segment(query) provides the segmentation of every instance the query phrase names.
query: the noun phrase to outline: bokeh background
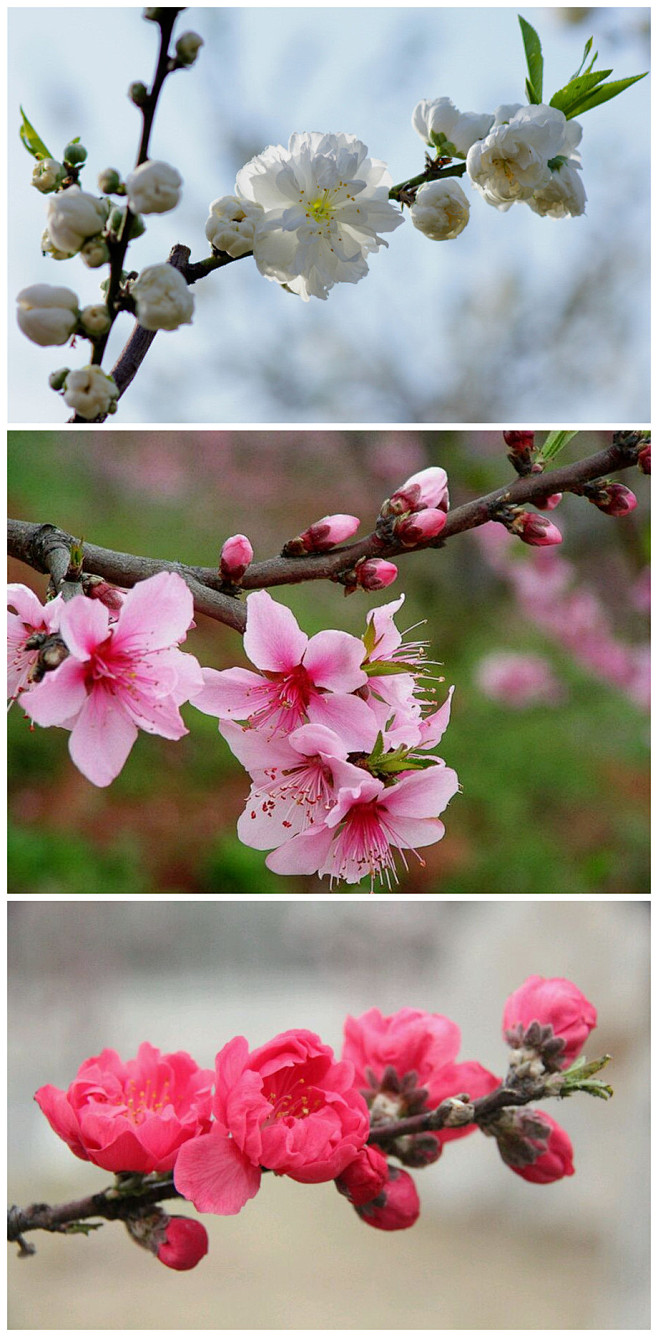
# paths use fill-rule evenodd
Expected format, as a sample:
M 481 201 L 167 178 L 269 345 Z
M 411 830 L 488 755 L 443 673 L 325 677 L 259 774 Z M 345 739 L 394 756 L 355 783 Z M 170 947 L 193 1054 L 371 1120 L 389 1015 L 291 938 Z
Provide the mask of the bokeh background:
M 557 561 L 569 563 L 568 583 L 595 629 L 593 658 L 581 659 L 586 636 L 567 646 L 573 615 L 559 617 L 558 636 L 541 627 L 515 597 L 513 572 L 544 571 L 545 554 L 507 538 L 500 526 L 490 526 L 504 544 L 505 574 L 494 565 L 480 535 L 463 534 L 439 550 L 401 557 L 398 583 L 377 595 L 344 596 L 340 586 L 319 582 L 275 591 L 309 634 L 332 625 L 362 636 L 367 610 L 406 591 L 399 627 L 421 623 L 437 673 L 456 686 L 452 720 L 440 750 L 463 786 L 445 814 L 446 836 L 400 874 L 400 893 L 640 894 L 648 891 L 648 558 L 647 479 L 626 475 L 642 502 L 628 518 L 612 520 L 581 499 L 567 496 L 554 516 L 565 536 Z M 277 553 L 286 541 L 326 513 L 345 512 L 360 516 L 367 534 L 383 500 L 414 471 L 436 463 L 448 468 L 452 505 L 502 485 L 510 476 L 501 433 L 431 432 L 37 432 L 9 434 L 9 512 L 34 523 L 52 522 L 103 547 L 212 566 L 227 535 L 246 532 L 259 560 Z M 234 827 L 248 795 L 247 776 L 218 735 L 215 721 L 186 705 L 182 710 L 191 733 L 177 744 L 141 733 L 121 774 L 109 789 L 96 789 L 70 763 L 64 730 L 31 730 L 17 705 L 10 710 L 10 891 L 25 893 L 316 893 L 329 890 L 326 879 L 279 877 L 265 869 L 265 855 L 238 844 Z M 497 651 L 539 656 L 545 681 L 537 699 L 487 693 L 481 678 L 483 659 Z M 246 663 L 237 633 L 201 616 L 186 645 L 203 664 L 219 668 Z M 609 443 L 610 433 L 585 432 L 575 437 L 559 461 L 589 454 Z M 46 578 L 14 562 L 9 579 L 29 582 L 43 598 Z
M 649 418 L 649 83 L 645 80 L 583 118 L 583 177 L 589 201 L 585 218 L 560 221 L 541 219 L 524 206 L 499 214 L 467 186 L 472 199 L 471 222 L 460 238 L 444 246 L 432 244 L 408 223 L 390 237 L 390 249 L 373 257 L 369 276 L 358 285 L 338 284 L 326 302 L 301 303 L 261 277 L 250 259 L 231 266 L 197 285 L 195 324 L 157 338 L 142 371 L 119 407 L 125 423 L 340 423 L 639 422 Z M 423 169 L 423 147 L 409 120 L 419 98 L 449 96 L 463 110 L 492 111 L 501 103 L 524 102 L 525 66 L 516 7 L 209 7 L 186 9 L 178 30 L 197 30 L 206 43 L 193 70 L 176 74 L 165 86 L 152 140 L 151 155 L 175 164 L 185 179 L 183 199 L 175 214 L 149 216 L 147 233 L 129 252 L 129 269 L 163 261 L 176 240 L 190 245 L 194 260 L 209 254 L 203 230 L 211 201 L 232 191 L 236 170 L 268 144 L 286 143 L 292 130 L 345 130 L 363 139 L 373 156 L 386 160 L 396 184 Z M 125 175 L 133 166 L 141 119 L 125 95 L 131 80 L 151 81 L 158 32 L 134 6 L 111 8 L 10 9 L 9 45 L 11 293 L 39 281 L 74 288 L 84 305 L 98 301 L 99 275 L 76 260 L 61 264 L 39 255 L 47 202 L 31 187 L 31 161 L 18 139 L 20 103 L 55 156 L 78 134 L 90 152 L 82 187 L 95 192 L 98 172 L 111 164 Z M 649 7 L 536 7 L 528 14 L 543 41 L 547 100 L 578 68 L 585 40 L 593 33 L 600 66 L 623 78 L 648 70 Z M 66 349 L 39 349 L 19 332 L 10 313 L 10 419 L 15 423 L 63 423 L 69 412 L 46 384 L 53 368 L 84 364 L 86 341 L 71 358 Z M 109 368 L 133 326 L 125 316 L 112 337 Z
M 112 1176 L 70 1155 L 33 1102 L 33 1091 L 47 1082 L 66 1089 L 83 1060 L 108 1045 L 128 1059 L 145 1038 L 167 1053 L 184 1047 L 205 1067 L 231 1036 L 244 1033 L 253 1048 L 289 1027 L 308 1027 L 339 1051 L 345 1016 L 377 1006 L 386 1014 L 408 1005 L 451 1016 L 462 1029 L 461 1059 L 477 1059 L 496 1073 L 506 1064 L 499 1022 L 505 997 L 531 973 L 565 976 L 577 984 L 598 1009 L 599 1022 L 586 1047 L 587 1057 L 614 1056 L 605 1074 L 616 1092 L 609 1103 L 580 1096 L 549 1108 L 574 1141 L 576 1175 L 548 1186 L 529 1185 L 502 1164 L 494 1144 L 477 1133 L 447 1147 L 439 1163 L 415 1174 L 423 1209 L 414 1229 L 389 1235 L 367 1228 L 330 1184 L 311 1187 L 266 1175 L 259 1195 L 236 1218 L 203 1217 L 210 1233 L 210 1254 L 192 1273 L 172 1273 L 131 1243 L 120 1224 L 107 1224 L 88 1238 L 32 1235 L 38 1254 L 28 1260 L 9 1255 L 10 1329 L 428 1330 L 443 1329 L 637 1330 L 649 1327 L 648 904 L 635 901 L 357 902 L 23 902 L 9 904 L 10 1202 L 63 1202 L 105 1188 Z

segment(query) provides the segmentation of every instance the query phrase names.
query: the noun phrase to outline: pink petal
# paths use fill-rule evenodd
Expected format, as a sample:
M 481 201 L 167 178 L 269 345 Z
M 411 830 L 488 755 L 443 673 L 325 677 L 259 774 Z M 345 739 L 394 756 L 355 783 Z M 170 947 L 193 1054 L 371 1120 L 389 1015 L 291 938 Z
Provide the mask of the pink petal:
M 161 572 L 140 582 L 127 593 L 118 617 L 114 634 L 114 646 L 127 653 L 145 652 L 168 647 L 184 639 L 193 617 L 193 597 L 182 578 L 176 572 Z
M 450 721 L 451 705 L 454 689 L 451 685 L 446 700 L 440 708 L 421 722 L 420 727 L 421 740 L 418 745 L 423 748 L 430 748 L 436 746 L 441 739 Z
M 45 727 L 53 725 L 65 725 L 76 716 L 83 706 L 87 697 L 84 677 L 85 671 L 83 665 L 73 658 L 68 658 L 57 669 L 46 674 L 42 682 L 32 687 L 21 702 L 24 710 L 35 722 Z
M 174 1169 L 174 1180 L 177 1188 L 199 1211 L 225 1215 L 237 1214 L 249 1199 L 255 1196 L 260 1186 L 261 1167 L 252 1165 L 240 1150 L 234 1140 L 219 1131 L 206 1134 L 187 1142 L 180 1148 Z
M 392 620 L 404 602 L 405 597 L 403 593 L 395 600 L 370 611 L 367 617 L 367 623 L 371 623 L 375 634 L 375 644 L 368 658 L 372 661 L 376 661 L 390 657 L 399 646 L 402 640 L 401 634 Z
M 247 600 L 247 626 L 244 638 L 245 653 L 256 666 L 264 671 L 288 672 L 300 663 L 308 642 L 308 637 L 299 627 L 292 611 L 285 606 L 275 602 L 265 590 L 250 594 Z
M 367 676 L 361 668 L 365 653 L 363 642 L 357 638 L 341 631 L 327 630 L 316 634 L 309 641 L 303 657 L 304 666 L 314 684 L 332 691 L 349 693 L 364 685 L 367 681 Z
M 246 669 L 236 668 L 219 671 L 203 668 L 204 689 L 193 697 L 191 704 L 204 713 L 223 719 L 247 719 L 262 703 L 262 697 L 256 693 L 262 693 L 266 683 L 260 675 Z
M 290 746 L 287 738 L 277 738 L 270 740 L 255 729 L 243 728 L 239 725 L 229 721 L 220 721 L 219 732 L 226 741 L 233 753 L 253 778 L 262 777 L 264 770 L 288 768 L 299 764 L 300 758 Z
M 81 595 L 77 595 L 62 607 L 60 622 L 60 632 L 71 654 L 80 661 L 87 661 L 96 649 L 108 636 L 110 618 L 108 609 L 97 600 L 91 600 Z
M 326 825 L 319 825 L 293 838 L 267 856 L 266 865 L 274 872 L 282 874 L 311 874 L 317 871 L 326 859 L 334 834 Z
M 376 739 L 378 728 L 377 720 L 367 703 L 357 696 L 335 693 L 324 695 L 316 694 L 311 697 L 308 707 L 309 718 L 313 723 L 325 726 L 338 736 L 349 751 L 371 751 Z
M 427 818 L 434 817 L 443 810 L 449 801 L 458 790 L 459 784 L 457 774 L 451 769 L 441 764 L 419 772 L 408 772 L 389 788 L 381 799 L 381 803 L 393 817 Z
M 105 692 L 95 691 L 89 696 L 74 725 L 69 744 L 69 751 L 72 759 L 80 771 L 93 783 L 100 787 L 107 787 L 120 772 L 137 737 L 138 729 L 121 708 L 109 703 Z

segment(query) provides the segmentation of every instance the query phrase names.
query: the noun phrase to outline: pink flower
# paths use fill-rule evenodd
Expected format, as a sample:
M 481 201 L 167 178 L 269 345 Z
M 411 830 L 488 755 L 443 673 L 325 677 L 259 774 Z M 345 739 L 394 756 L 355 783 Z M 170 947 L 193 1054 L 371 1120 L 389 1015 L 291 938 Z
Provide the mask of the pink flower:
M 355 1084 L 365 1097 L 375 1120 L 377 1113 L 399 1119 L 437 1107 L 444 1099 L 465 1092 L 474 1100 L 500 1086 L 499 1079 L 476 1062 L 455 1062 L 461 1039 L 459 1027 L 447 1017 L 405 1007 L 386 1017 L 375 1007 L 357 1018 L 347 1017 L 344 1029 L 343 1057 L 355 1065 Z M 432 1135 L 440 1148 L 446 1142 L 473 1132 L 476 1125 L 467 1125 L 460 1128 L 445 1128 Z
M 239 534 L 233 536 L 226 540 L 222 547 L 220 557 L 220 574 L 223 580 L 230 582 L 238 582 L 244 575 L 253 558 L 253 549 L 249 540 L 246 536 Z
M 478 686 L 483 693 L 495 701 L 515 709 L 522 709 L 537 703 L 556 705 L 564 701 L 565 691 L 556 678 L 547 660 L 537 655 L 508 652 L 492 652 L 482 658 L 476 668 L 475 679 Z
M 559 1056 L 559 1067 L 567 1068 L 579 1054 L 597 1020 L 596 1010 L 581 991 L 570 981 L 560 977 L 546 978 L 534 975 L 528 978 L 506 1001 L 503 1016 L 503 1034 L 507 1039 L 510 1035 L 521 1038 L 534 1021 L 542 1027 L 551 1026 L 554 1036 L 565 1042 Z
M 7 694 L 10 699 L 14 699 L 21 693 L 31 688 L 31 673 L 38 659 L 38 648 L 28 649 L 25 644 L 36 634 L 50 635 L 57 631 L 63 602 L 60 596 L 43 606 L 32 590 L 21 584 L 10 584 L 7 588 L 7 599 L 10 610 L 8 614 L 8 643 Z
M 430 508 L 437 508 L 447 512 L 449 507 L 448 482 L 446 471 L 439 467 L 430 467 L 413 474 L 384 504 L 380 513 L 384 516 L 399 515 L 409 512 L 415 512 Z
M 354 884 L 366 877 L 398 881 L 392 850 L 413 850 L 436 842 L 444 836 L 445 828 L 436 815 L 443 810 L 458 788 L 456 773 L 441 763 L 424 770 L 405 772 L 389 786 L 364 770 L 360 782 L 355 784 L 350 770 L 341 784 L 341 762 L 335 762 L 334 773 L 337 790 L 336 802 L 323 823 L 295 837 L 268 856 L 266 864 L 277 873 L 329 876 L 332 882 L 342 879 Z
M 262 1167 L 304 1183 L 321 1183 L 339 1176 L 363 1148 L 369 1133 L 369 1118 L 364 1100 L 353 1087 L 353 1065 L 334 1061 L 333 1051 L 315 1035 L 304 1030 L 289 1030 L 250 1054 L 246 1039 L 236 1036 L 216 1057 L 215 1122 L 209 1132 L 191 1142 L 179 1153 L 174 1176 L 177 1189 L 200 1210 L 229 1216 L 237 1213 L 259 1191 Z
M 361 1206 L 354 1206 L 357 1213 L 365 1223 L 378 1229 L 389 1231 L 409 1228 L 416 1222 L 420 1213 L 420 1203 L 414 1181 L 406 1171 L 389 1163 L 389 1178 L 381 1192 L 373 1201 Z
M 549 1125 L 551 1130 L 547 1141 L 529 1138 L 530 1143 L 539 1149 L 546 1148 L 533 1163 L 523 1166 L 509 1165 L 516 1174 L 530 1182 L 544 1184 L 550 1183 L 575 1173 L 573 1162 L 573 1146 L 565 1130 L 549 1115 L 544 1110 L 535 1111 L 544 1123 Z
M 338 1191 L 349 1200 L 352 1205 L 359 1206 L 372 1201 L 380 1192 L 388 1180 L 389 1170 L 386 1155 L 376 1146 L 366 1145 L 335 1181 Z
M 208 1235 L 202 1223 L 190 1218 L 174 1216 L 167 1219 L 165 1241 L 158 1246 L 156 1255 L 163 1264 L 175 1270 L 190 1270 L 208 1253 Z
M 293 556 L 316 552 L 324 552 L 352 537 L 360 525 L 360 518 L 342 513 L 324 517 L 310 526 L 298 536 L 285 544 L 283 550 L 283 556 Z
M 107 1049 L 82 1064 L 75 1079 L 65 1093 L 49 1084 L 36 1091 L 35 1099 L 56 1133 L 64 1140 L 75 1155 L 110 1171 L 147 1173 L 171 1171 L 181 1146 L 189 1140 L 206 1133 L 210 1125 L 213 1071 L 200 1069 L 185 1051 L 163 1055 L 148 1043 L 142 1043 L 136 1058 L 124 1063 L 114 1050 Z
M 264 731 L 271 737 L 288 734 L 310 720 L 333 729 L 345 741 L 359 750 L 362 746 L 363 731 L 371 727 L 366 703 L 351 694 L 363 686 L 367 679 L 361 667 L 364 656 L 363 643 L 355 637 L 337 630 L 322 631 L 310 638 L 300 629 L 292 612 L 274 601 L 266 591 L 257 591 L 247 598 L 247 627 L 244 638 L 245 652 L 260 672 L 237 668 L 220 671 L 209 669 L 203 671 L 204 689 L 192 703 L 205 713 L 229 720 L 248 720 L 251 728 Z
M 429 542 L 437 537 L 445 526 L 447 517 L 444 511 L 439 509 L 428 508 L 405 516 L 396 522 L 394 530 L 395 537 L 403 546 L 412 548 L 418 545 Z
M 103 788 L 119 774 L 141 729 L 175 740 L 187 733 L 178 708 L 204 686 L 198 661 L 177 648 L 192 621 L 193 603 L 189 589 L 177 574 L 164 572 L 144 580 L 129 591 L 115 622 L 111 622 L 109 610 L 101 603 L 77 596 L 62 607 L 59 631 L 70 653 L 66 660 L 28 693 L 24 710 L 41 726 L 58 725 L 72 730 L 68 749 L 73 761 L 88 779 Z

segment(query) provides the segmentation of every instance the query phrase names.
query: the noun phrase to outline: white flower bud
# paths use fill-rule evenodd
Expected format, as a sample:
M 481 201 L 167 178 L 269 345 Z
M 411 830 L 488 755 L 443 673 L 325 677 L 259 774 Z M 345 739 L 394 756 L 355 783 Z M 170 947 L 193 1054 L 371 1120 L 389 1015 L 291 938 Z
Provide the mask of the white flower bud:
M 192 65 L 195 61 L 199 50 L 204 44 L 203 39 L 196 33 L 190 31 L 181 34 L 176 43 L 176 51 L 178 59 L 183 65 Z
M 85 334 L 93 338 L 103 334 L 110 328 L 111 320 L 110 313 L 105 305 L 88 305 L 80 312 L 80 324 Z
M 210 215 L 205 226 L 205 235 L 216 250 L 226 252 L 235 259 L 253 250 L 254 236 L 259 223 L 265 216 L 265 210 L 261 205 L 229 195 L 214 201 L 210 206 Z
M 176 170 L 166 163 L 154 160 L 143 163 L 127 176 L 126 183 L 129 206 L 134 213 L 163 213 L 175 208 L 179 201 L 182 178 Z
M 45 158 L 36 162 L 33 171 L 31 184 L 42 193 L 49 193 L 56 190 L 66 177 L 66 171 L 62 164 L 51 158 Z
M 41 251 L 44 256 L 49 254 L 52 259 L 60 261 L 72 258 L 75 252 L 63 251 L 59 250 L 54 246 L 47 227 L 42 234 L 41 241 Z
M 102 236 L 98 236 L 92 238 L 85 242 L 80 251 L 80 257 L 88 268 L 97 268 L 104 264 L 109 262 L 110 254 L 108 246 L 105 240 Z
M 78 322 L 78 299 L 75 293 L 64 287 L 56 287 L 44 284 L 36 284 L 21 291 L 17 298 L 18 307 L 17 320 L 22 332 L 35 343 L 44 346 L 65 344 L 73 332 Z
M 147 330 L 173 330 L 185 323 L 191 323 L 195 301 L 182 273 L 166 262 L 145 268 L 130 289 L 136 303 L 138 323 Z
M 70 254 L 79 251 L 86 239 L 102 232 L 109 210 L 109 202 L 81 191 L 79 187 L 73 186 L 51 198 L 48 207 L 48 232 L 53 245 L 60 251 Z
M 113 411 L 112 406 L 118 395 L 118 389 L 112 377 L 108 376 L 95 364 L 80 369 L 71 371 L 67 377 L 64 395 L 65 402 L 81 417 L 87 420 L 92 420 L 104 413 Z
M 465 158 L 473 143 L 487 135 L 495 119 L 492 114 L 460 113 L 448 97 L 434 100 L 423 99 L 416 106 L 412 115 L 412 126 L 426 144 L 440 151 L 444 148 L 447 155 Z
M 470 204 L 460 184 L 454 178 L 444 178 L 427 182 L 420 186 L 410 212 L 412 224 L 431 240 L 443 240 L 456 238 L 465 228 L 469 220 Z

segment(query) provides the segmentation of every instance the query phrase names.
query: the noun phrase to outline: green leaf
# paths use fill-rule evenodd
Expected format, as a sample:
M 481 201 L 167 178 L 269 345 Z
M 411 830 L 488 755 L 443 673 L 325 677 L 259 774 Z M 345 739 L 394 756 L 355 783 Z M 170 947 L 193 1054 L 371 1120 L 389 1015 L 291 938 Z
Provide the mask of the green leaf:
M 528 70 L 529 79 L 526 88 L 529 98 L 532 102 L 541 103 L 543 86 L 543 58 L 540 40 L 536 30 L 519 14 L 519 22 L 521 29 Z M 530 99 L 530 91 L 534 95 Z
M 536 459 L 541 460 L 546 460 L 554 458 L 578 433 L 575 429 L 572 431 L 556 431 L 550 432 Z
M 21 141 L 31 155 L 38 160 L 45 158 L 52 158 L 53 156 L 43 142 L 27 118 L 22 107 L 20 107 L 22 121 L 19 131 Z
M 362 638 L 366 653 L 369 656 L 372 652 L 375 646 L 376 640 L 376 632 L 374 624 L 374 619 L 371 618 L 367 624 L 366 630 Z
M 577 115 L 582 115 L 587 111 L 612 99 L 636 82 L 647 76 L 648 71 L 642 74 L 613 82 L 596 89 L 592 93 L 570 109 L 565 115 L 570 119 Z
M 611 74 L 613 70 L 600 70 L 600 71 L 581 75 L 573 80 L 563 88 L 557 91 L 552 97 L 549 105 L 557 108 L 567 115 L 571 109 L 580 103 L 589 92 Z
M 401 662 L 373 661 L 375 662 L 362 664 L 362 669 L 369 677 L 397 675 L 410 673 L 410 665 Z
M 580 65 L 572 77 L 572 81 L 576 79 L 583 71 L 587 58 L 591 50 L 593 43 L 593 37 L 590 37 L 585 44 L 583 55 Z M 588 68 L 591 69 L 597 58 L 598 53 L 595 53 Z

